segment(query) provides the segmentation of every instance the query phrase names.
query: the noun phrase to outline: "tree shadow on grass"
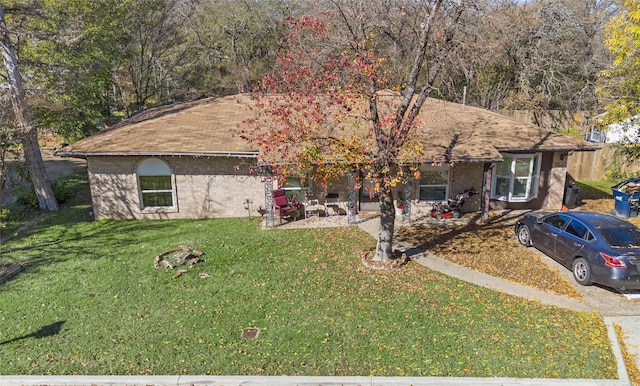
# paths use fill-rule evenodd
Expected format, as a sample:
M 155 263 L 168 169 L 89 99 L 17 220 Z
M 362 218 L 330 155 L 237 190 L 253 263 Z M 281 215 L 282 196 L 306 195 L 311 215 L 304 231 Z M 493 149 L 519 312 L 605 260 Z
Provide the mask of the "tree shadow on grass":
M 62 327 L 66 321 L 59 321 L 42 327 L 38 330 L 32 333 L 1 342 L 0 341 L 0 346 L 22 340 L 30 338 L 40 339 L 48 337 L 54 336 L 60 333 Z
M 412 251 L 413 255 L 418 251 L 428 251 L 438 245 L 444 244 L 464 234 L 477 234 L 483 232 L 482 237 L 489 237 L 500 232 L 505 229 L 514 229 L 515 221 L 530 210 L 506 210 L 496 215 L 487 223 L 480 222 L 481 217 L 481 213 L 472 213 L 465 224 L 447 224 L 447 219 L 417 224 L 401 228 L 397 234 L 399 238 L 412 244 L 416 251 Z M 515 236 L 515 230 L 513 234 Z
M 117 221 L 93 222 L 88 226 L 81 229 L 70 225 L 58 226 L 55 232 L 50 232 L 46 238 L 39 237 L 39 234 L 46 233 L 48 227 L 59 225 L 54 223 L 44 221 L 36 225 L 31 229 L 15 238 L 10 243 L 0 245 L 0 263 L 6 261 L 19 263 L 26 268 L 20 275 L 38 273 L 42 267 L 65 262 L 71 259 L 84 259 L 93 260 L 113 257 L 114 253 L 118 253 L 121 246 L 144 243 L 157 243 L 157 235 L 162 233 L 162 229 L 171 229 L 169 223 L 154 221 L 131 221 Z

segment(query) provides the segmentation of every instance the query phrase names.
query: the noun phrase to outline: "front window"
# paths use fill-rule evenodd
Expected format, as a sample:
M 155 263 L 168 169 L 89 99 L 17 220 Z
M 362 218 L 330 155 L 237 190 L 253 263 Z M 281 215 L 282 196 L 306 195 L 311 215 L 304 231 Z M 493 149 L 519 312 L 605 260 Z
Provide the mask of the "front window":
M 503 161 L 497 164 L 494 169 L 492 177 L 492 198 L 503 201 L 514 202 L 525 202 L 537 197 L 540 168 L 541 154 L 503 154 Z
M 289 201 L 294 202 L 306 202 L 307 198 L 310 193 L 310 179 L 308 178 L 303 179 L 299 177 L 289 176 L 291 177 L 287 177 L 282 187 L 286 191 L 286 195 Z
M 142 208 L 174 207 L 173 182 L 173 178 L 171 170 L 165 162 L 159 159 L 153 158 L 144 160 L 140 163 L 137 170 L 141 203 Z
M 449 169 L 447 166 L 439 167 L 432 167 L 431 166 L 420 171 L 419 200 L 422 201 L 443 201 L 447 199 L 448 195 Z

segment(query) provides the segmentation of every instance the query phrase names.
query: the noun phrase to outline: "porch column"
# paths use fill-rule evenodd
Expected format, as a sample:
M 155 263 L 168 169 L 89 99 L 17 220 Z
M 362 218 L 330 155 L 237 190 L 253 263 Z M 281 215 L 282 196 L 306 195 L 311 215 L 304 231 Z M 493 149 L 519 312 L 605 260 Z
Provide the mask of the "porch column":
M 492 168 L 493 164 L 489 163 L 484 163 L 483 174 L 483 181 L 481 195 L 481 221 L 485 224 L 489 222 L 489 214 L 490 198 L 491 188 L 492 172 Z
M 265 205 L 266 215 L 265 224 L 266 228 L 274 228 L 274 216 L 273 193 L 273 180 L 271 176 L 266 176 L 264 184 L 265 190 L 264 195 L 265 193 Z
M 402 206 L 403 204 L 402 215 L 402 221 L 405 222 L 411 220 L 411 210 L 412 192 L 413 190 L 411 174 L 410 170 L 407 169 L 403 174 L 402 180 L 403 188 L 403 199 Z
M 356 224 L 356 218 L 357 196 L 356 181 L 353 176 L 353 172 L 348 173 L 348 190 L 347 213 L 347 218 L 348 224 Z

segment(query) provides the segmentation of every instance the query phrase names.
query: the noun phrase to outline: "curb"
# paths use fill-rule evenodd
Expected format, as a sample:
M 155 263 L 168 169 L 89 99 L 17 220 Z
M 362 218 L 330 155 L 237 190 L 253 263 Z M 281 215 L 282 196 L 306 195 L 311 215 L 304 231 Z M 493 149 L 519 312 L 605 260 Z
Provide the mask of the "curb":
M 458 378 L 436 377 L 314 377 L 279 376 L 268 377 L 258 376 L 0 376 L 0 383 L 4 386 L 90 386 L 188 386 L 205 385 L 228 386 L 363 386 L 398 386 L 402 385 L 423 386 L 452 386 L 481 385 L 550 386 L 622 386 L 630 385 L 622 380 L 558 379 L 528 379 L 506 378 Z

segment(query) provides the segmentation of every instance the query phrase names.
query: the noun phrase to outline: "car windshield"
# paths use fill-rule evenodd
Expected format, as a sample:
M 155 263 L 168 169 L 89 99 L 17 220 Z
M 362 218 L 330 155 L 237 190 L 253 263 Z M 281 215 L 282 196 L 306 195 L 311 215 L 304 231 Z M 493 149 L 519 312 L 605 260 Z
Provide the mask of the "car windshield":
M 617 227 L 615 228 L 600 228 L 599 230 L 603 237 L 610 246 L 616 248 L 640 248 L 640 230 L 634 227 Z

